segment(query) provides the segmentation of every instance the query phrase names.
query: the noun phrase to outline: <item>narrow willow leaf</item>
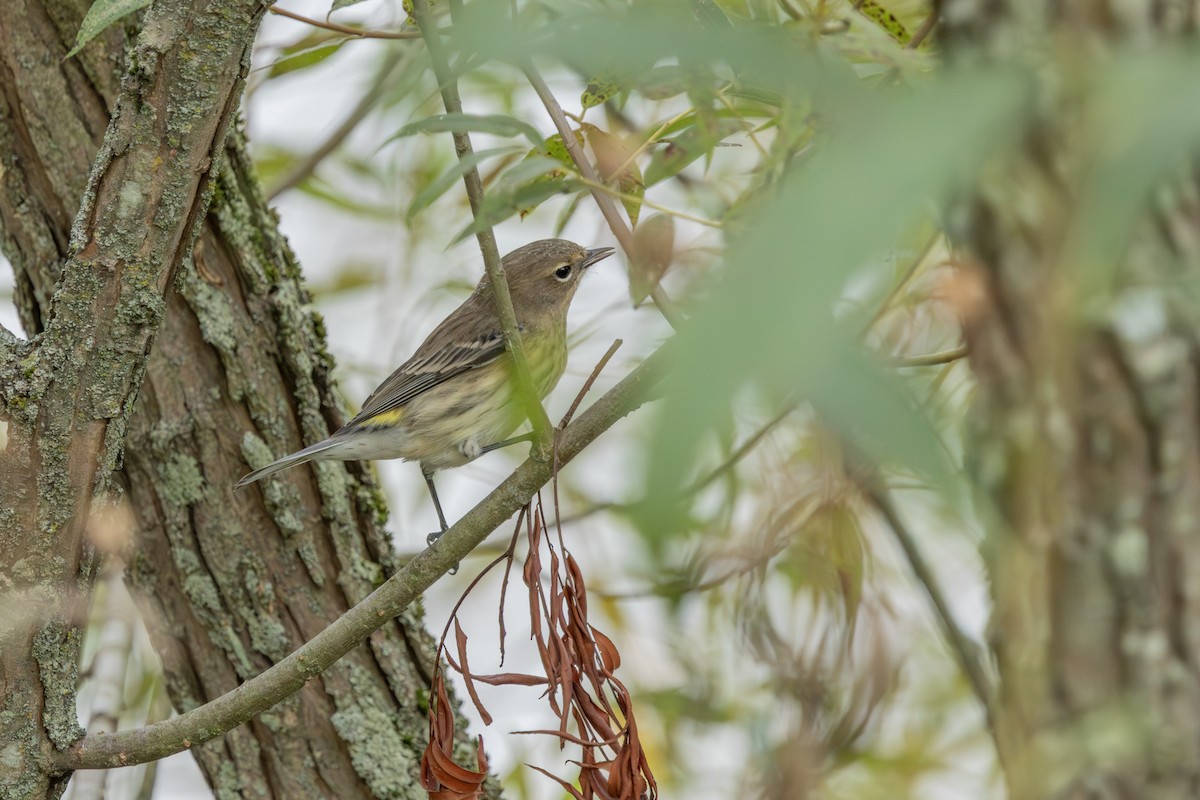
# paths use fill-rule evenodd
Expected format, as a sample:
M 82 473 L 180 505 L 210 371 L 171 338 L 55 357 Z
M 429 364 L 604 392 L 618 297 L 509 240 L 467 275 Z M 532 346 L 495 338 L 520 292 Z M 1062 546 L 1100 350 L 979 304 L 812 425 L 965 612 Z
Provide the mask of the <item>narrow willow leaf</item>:
M 149 5 L 150 0 L 97 0 L 90 7 L 81 23 L 74 46 L 67 54 L 67 59 L 75 55 L 90 41 L 109 26 L 125 16 Z
M 527 213 L 550 197 L 568 191 L 570 187 L 567 178 L 545 179 L 548 173 L 560 172 L 561 167 L 558 161 L 544 156 L 539 156 L 523 160 L 505 172 L 495 187 L 489 189 L 473 222 L 457 234 L 454 241 L 458 241 L 517 214 Z
M 1169 49 L 1148 55 L 1125 55 L 1095 77 L 1098 90 L 1088 110 L 1090 116 L 1082 129 L 1088 132 L 1078 148 L 1089 156 L 1092 167 L 1071 241 L 1071 258 L 1082 267 L 1082 293 L 1094 300 L 1105 297 L 1115 286 L 1119 266 L 1126 260 L 1136 227 L 1144 222 L 1146 209 L 1159 182 L 1200 151 L 1200 59 L 1195 53 Z
M 673 139 L 667 140 L 656 150 L 645 173 L 645 186 L 651 186 L 675 175 L 701 157 L 711 156 L 714 149 L 723 139 L 743 129 L 746 125 L 737 119 L 702 118 L 695 119 L 695 124 Z
M 462 113 L 445 113 L 420 119 L 406 125 L 389 138 L 387 142 L 419 133 L 462 132 L 480 132 L 503 136 L 524 136 L 535 146 L 543 146 L 543 140 L 536 128 L 523 120 L 507 115 L 477 115 Z
M 642 302 L 667 272 L 674 258 L 675 236 L 675 224 L 673 218 L 665 214 L 657 213 L 652 215 L 640 226 L 635 229 L 633 251 L 630 255 L 630 293 L 632 302 L 635 307 Z
M 863 0 L 858 7 L 859 12 L 876 23 L 881 28 L 896 40 L 900 45 L 907 45 L 912 38 L 910 33 L 898 18 L 875 0 Z
M 322 43 L 282 55 L 270 64 L 268 68 L 268 76 L 273 78 L 312 67 L 322 62 L 338 51 L 347 40 L 343 39 L 330 43 Z
M 434 180 L 414 198 L 406 213 L 406 221 L 410 223 L 416 215 L 436 201 L 458 180 L 465 174 L 490 158 L 519 151 L 520 147 L 510 146 L 477 151 L 464 158 L 458 160 Z
M 840 108 L 853 110 L 840 119 L 827 121 L 834 131 L 813 157 L 786 172 L 778 190 L 759 198 L 742 234 L 729 248 L 726 267 L 677 336 L 678 347 L 656 431 L 648 443 L 648 502 L 639 507 L 637 520 L 653 545 L 662 545 L 680 523 L 677 496 L 695 462 L 698 443 L 727 416 L 735 397 L 752 385 L 770 397 L 796 395 L 811 402 L 826 422 L 874 460 L 905 465 L 936 481 L 947 479 L 945 457 L 929 424 L 895 376 L 872 363 L 859 344 L 859 327 L 837 319 L 833 311 L 850 275 L 886 253 L 906 230 L 964 181 L 977 177 L 984 161 L 1019 138 L 1012 133 L 1028 119 L 1032 81 L 1025 75 L 996 71 L 951 75 L 916 90 L 873 94 L 866 105 L 845 97 Z

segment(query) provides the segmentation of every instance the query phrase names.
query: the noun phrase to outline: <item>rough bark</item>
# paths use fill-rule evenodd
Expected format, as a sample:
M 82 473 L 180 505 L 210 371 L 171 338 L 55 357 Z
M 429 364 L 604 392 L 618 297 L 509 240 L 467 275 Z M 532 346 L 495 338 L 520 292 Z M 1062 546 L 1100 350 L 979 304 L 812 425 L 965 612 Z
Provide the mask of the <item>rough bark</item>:
M 961 210 L 957 240 L 971 256 L 966 282 L 977 281 L 982 299 L 966 319 L 971 363 L 978 380 L 972 461 L 989 535 L 985 548 L 994 605 L 990 634 L 1000 678 L 997 724 L 1010 798 L 1136 800 L 1197 797 L 1200 792 L 1200 565 L 1196 510 L 1200 505 L 1200 322 L 1195 305 L 1180 301 L 1170 284 L 1181 262 L 1196 267 L 1200 216 L 1194 175 L 1183 174 L 1139 228 L 1129 253 L 1104 255 L 1120 260 L 1112 302 L 1081 306 L 1081 264 L 1073 261 L 1070 233 L 1078 211 L 1081 165 L 1074 152 L 1082 104 L 1070 78 L 1047 83 L 1045 112 L 1024 143 L 1021 155 Z M 949 2 L 943 39 L 960 55 L 1004 57 L 1015 42 L 1056 42 L 1061 59 L 1048 58 L 1047 74 L 1094 75 L 1117 42 L 1166 41 L 1194 26 L 1195 4 L 1128 3 L 1118 12 L 1104 3 L 1045 5 L 1038 20 L 1003 3 L 971 3 Z
M 235 493 L 231 487 L 248 465 L 323 437 L 342 423 L 319 319 L 309 312 L 297 265 L 254 179 L 239 136 L 231 136 L 220 163 L 214 202 L 180 271 L 129 425 L 121 481 L 137 524 L 128 577 L 164 663 L 170 695 L 177 709 L 186 710 L 227 692 L 295 649 L 367 594 L 396 567 L 383 529 L 381 499 L 361 474 L 330 463 Z M 12 12 L 0 16 L 0 229 L 4 250 L 16 268 L 19 310 L 27 330 L 41 331 L 69 246 L 67 233 L 117 92 L 124 36 L 119 27 L 64 62 L 87 2 L 19 0 Z M 420 797 L 415 768 L 425 739 L 424 705 L 432 648 L 417 608 L 387 626 L 302 692 L 252 723 L 194 751 L 218 797 Z M 199 36 L 189 46 L 203 50 L 215 44 Z

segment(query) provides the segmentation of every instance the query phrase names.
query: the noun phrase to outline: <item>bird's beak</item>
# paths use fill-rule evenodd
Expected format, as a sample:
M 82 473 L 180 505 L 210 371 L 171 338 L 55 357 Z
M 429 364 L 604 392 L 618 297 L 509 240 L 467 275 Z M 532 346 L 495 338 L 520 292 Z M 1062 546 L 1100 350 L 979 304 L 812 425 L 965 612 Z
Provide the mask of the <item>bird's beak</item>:
M 604 248 L 587 249 L 585 258 L 582 263 L 582 268 L 587 268 L 605 259 L 614 253 L 615 249 L 611 247 L 602 247 Z

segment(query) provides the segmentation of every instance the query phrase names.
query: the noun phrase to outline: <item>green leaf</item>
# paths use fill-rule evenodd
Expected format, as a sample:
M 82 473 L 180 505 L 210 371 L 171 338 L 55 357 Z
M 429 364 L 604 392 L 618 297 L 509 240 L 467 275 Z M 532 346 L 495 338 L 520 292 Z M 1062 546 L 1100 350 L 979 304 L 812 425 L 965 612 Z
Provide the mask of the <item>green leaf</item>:
M 859 12 L 876 23 L 881 28 L 895 39 L 900 45 L 907 45 L 911 38 L 911 34 L 898 18 L 875 0 L 863 0 L 858 7 Z
M 67 58 L 75 55 L 90 41 L 101 32 L 118 20 L 125 16 L 149 5 L 150 0 L 97 0 L 90 7 L 83 20 L 78 31 L 74 47 L 67 54 Z
M 1081 198 L 1077 227 L 1070 238 L 1071 260 L 1082 268 L 1083 294 L 1093 301 L 1113 290 L 1119 266 L 1126 260 L 1136 227 L 1143 222 L 1155 188 L 1172 170 L 1184 167 L 1185 160 L 1200 151 L 1200 82 L 1200 58 L 1193 52 L 1167 50 L 1147 55 L 1126 55 L 1096 77 L 1097 95 L 1080 130 L 1088 132 L 1078 148 L 1091 162 L 1092 168 Z
M 581 95 L 580 102 L 584 110 L 601 105 L 617 94 L 621 88 L 619 83 L 609 74 L 602 74 L 590 79 Z
M 645 185 L 650 186 L 674 176 L 699 158 L 711 154 L 714 148 L 725 138 L 745 128 L 744 124 L 736 119 L 720 119 L 715 117 L 695 117 L 694 124 L 672 140 L 668 140 L 656 150 L 645 173 Z
M 509 146 L 477 151 L 463 159 L 458 160 L 449 168 L 436 178 L 414 198 L 406 213 L 406 220 L 410 223 L 417 214 L 429 206 L 439 198 L 459 179 L 466 173 L 488 159 L 497 156 L 516 152 L 522 149 L 516 146 Z
M 480 132 L 509 137 L 523 135 L 535 146 L 543 146 L 543 140 L 536 128 L 523 120 L 507 115 L 477 115 L 462 113 L 447 113 L 432 116 L 417 120 L 403 127 L 387 140 L 389 141 L 419 133 L 462 132 Z
M 527 213 L 550 197 L 570 191 L 572 185 L 567 177 L 545 179 L 546 174 L 562 170 L 559 163 L 554 159 L 538 156 L 525 159 L 506 172 L 496 186 L 488 191 L 473 222 L 457 234 L 454 240 L 456 242 L 519 213 Z
M 314 45 L 285 54 L 273 61 L 268 68 L 268 77 L 273 78 L 312 67 L 322 62 L 338 51 L 347 40 L 342 40 Z
M 986 159 L 1020 138 L 1014 135 L 1030 114 L 1032 79 L 997 69 L 990 72 L 949 76 L 914 91 L 858 92 L 841 99 L 842 116 L 825 121 L 833 133 L 812 157 L 785 173 L 777 190 L 760 194 L 744 234 L 729 247 L 726 268 L 677 336 L 677 350 L 656 429 L 648 444 L 648 501 L 639 507 L 637 519 L 651 544 L 660 547 L 678 526 L 678 494 L 695 462 L 697 445 L 751 386 L 775 399 L 794 396 L 811 401 L 825 420 L 876 461 L 900 462 L 933 479 L 944 479 L 949 472 L 931 426 L 907 395 L 896 376 L 874 365 L 859 344 L 859 327 L 837 319 L 833 312 L 850 276 L 888 251 L 902 234 L 965 179 L 975 178 Z

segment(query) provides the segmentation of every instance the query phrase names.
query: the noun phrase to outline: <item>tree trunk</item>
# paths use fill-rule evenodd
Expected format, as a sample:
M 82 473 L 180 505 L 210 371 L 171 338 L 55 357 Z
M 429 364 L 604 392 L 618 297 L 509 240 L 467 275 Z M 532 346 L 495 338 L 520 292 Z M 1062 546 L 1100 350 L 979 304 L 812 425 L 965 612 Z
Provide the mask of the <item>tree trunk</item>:
M 978 292 L 966 315 L 971 364 L 978 381 L 971 460 L 989 533 L 985 548 L 994 605 L 990 634 L 1000 679 L 996 726 L 1011 799 L 1044 798 L 1152 800 L 1196 797 L 1200 792 L 1200 567 L 1196 510 L 1200 505 L 1200 338 L 1194 311 L 1175 301 L 1167 281 L 1181 261 L 1197 262 L 1190 244 L 1200 232 L 1194 175 L 1181 175 L 1175 200 L 1158 203 L 1127 254 L 1106 254 L 1122 260 L 1113 297 L 1103 314 L 1081 304 L 1085 264 L 1071 258 L 1071 234 L 1080 206 L 1079 113 L 1086 101 L 1074 88 L 1100 72 L 1109 45 L 1149 34 L 1161 44 L 1194 24 L 1195 12 L 1149 2 L 1113 9 L 1102 3 L 1045 4 L 1042 20 L 1002 3 L 956 3 L 946 6 L 944 40 L 959 55 L 1003 54 L 1014 41 L 1054 42 L 1047 69 L 1058 77 L 1045 87 L 1044 112 L 1015 162 L 979 196 L 961 208 L 957 242 L 970 252 L 962 278 Z
M 328 464 L 235 492 L 232 485 L 249 467 L 323 437 L 342 423 L 319 319 L 309 312 L 297 264 L 258 188 L 239 135 L 229 136 L 213 202 L 189 258 L 185 258 L 129 424 L 121 476 L 137 530 L 127 576 L 164 664 L 169 693 L 177 709 L 186 710 L 231 690 L 317 633 L 394 571 L 394 555 L 383 527 L 383 502 L 359 467 Z M 118 89 L 126 42 L 119 25 L 64 61 L 88 2 L 18 0 L 0 19 L 0 229 L 4 251 L 15 266 L 21 320 L 31 333 L 42 330 L 69 246 L 69 232 Z M 425 702 L 433 649 L 418 608 L 385 627 L 303 691 L 250 724 L 196 749 L 196 758 L 218 797 L 423 798 L 415 777 L 426 736 Z

